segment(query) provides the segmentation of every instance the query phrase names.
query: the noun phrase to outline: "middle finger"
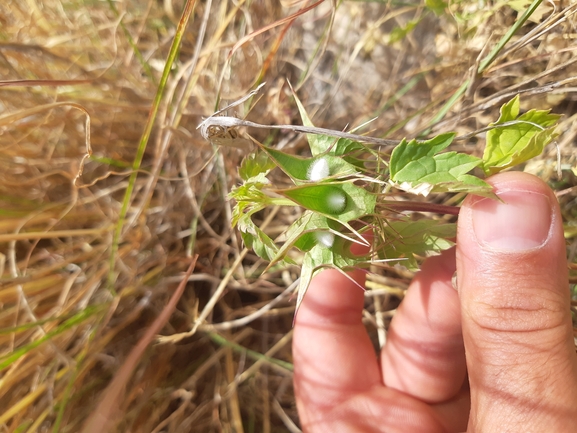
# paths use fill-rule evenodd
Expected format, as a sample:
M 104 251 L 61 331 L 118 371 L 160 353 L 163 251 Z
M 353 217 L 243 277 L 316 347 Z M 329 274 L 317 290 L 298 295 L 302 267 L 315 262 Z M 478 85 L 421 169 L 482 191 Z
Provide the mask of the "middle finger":
M 402 391 L 420 400 L 430 403 L 444 402 L 455 397 L 463 385 L 466 374 L 466 362 L 461 327 L 460 305 L 457 291 L 452 286 L 451 280 L 456 268 L 454 248 L 438 256 L 429 258 L 411 284 L 391 323 L 386 344 L 381 353 L 381 362 L 384 385 Z

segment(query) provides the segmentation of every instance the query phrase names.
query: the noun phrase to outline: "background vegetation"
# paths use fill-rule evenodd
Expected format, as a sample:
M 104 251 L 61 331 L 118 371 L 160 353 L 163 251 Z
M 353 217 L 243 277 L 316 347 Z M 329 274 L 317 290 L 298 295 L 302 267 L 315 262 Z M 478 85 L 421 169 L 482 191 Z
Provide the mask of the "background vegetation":
M 453 130 L 462 136 L 498 119 L 498 107 L 519 93 L 523 109 L 550 109 L 562 115 L 557 142 L 522 169 L 540 176 L 555 189 L 564 213 L 572 289 L 577 282 L 577 166 L 575 146 L 577 109 L 577 4 L 566 1 L 544 1 L 487 64 L 481 63 L 530 5 L 530 1 L 298 1 L 175 1 L 5 0 L 0 5 L 0 432 L 250 432 L 299 431 L 292 389 L 290 344 L 294 304 L 289 295 L 299 275 L 299 267 L 277 268 L 261 276 L 266 264 L 244 248 L 237 233 L 230 228 L 231 206 L 226 194 L 239 182 L 237 170 L 247 145 L 238 139 L 218 148 L 204 141 L 196 129 L 202 118 L 244 95 L 265 80 L 262 95 L 232 109 L 228 114 L 266 124 L 301 123 L 287 81 L 291 82 L 316 125 L 342 131 L 378 117 L 359 132 L 394 139 Z M 365 320 L 377 346 L 412 276 L 411 272 L 392 266 L 376 269 L 367 284 Z M 245 130 L 260 141 L 302 154 L 306 148 L 305 136 L 288 131 Z M 269 236 L 277 235 L 298 216 L 298 209 L 270 209 L 258 215 Z M 483 133 L 453 147 L 479 156 L 485 142 Z M 438 195 L 431 199 L 444 204 L 457 204 L 463 196 Z M 155 319 L 170 315 L 169 297 L 177 306 L 165 325 Z M 198 254 L 192 275 L 184 275 Z

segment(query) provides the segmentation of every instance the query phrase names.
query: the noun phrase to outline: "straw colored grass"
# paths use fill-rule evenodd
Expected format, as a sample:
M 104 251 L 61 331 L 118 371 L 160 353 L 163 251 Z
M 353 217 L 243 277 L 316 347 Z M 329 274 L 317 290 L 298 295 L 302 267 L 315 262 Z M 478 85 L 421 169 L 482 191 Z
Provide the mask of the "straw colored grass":
M 237 169 L 246 150 L 209 145 L 195 129 L 202 119 L 266 81 L 262 94 L 233 109 L 227 114 L 264 124 L 300 123 L 287 81 L 291 82 L 318 127 L 344 130 L 378 117 L 360 132 L 391 139 L 452 130 L 465 135 L 497 119 L 499 105 L 520 92 L 523 108 L 549 108 L 563 116 L 557 144 L 523 168 L 544 178 L 557 192 L 565 220 L 572 287 L 577 283 L 577 166 L 575 146 L 577 101 L 576 6 L 561 2 L 544 3 L 487 64 L 482 63 L 520 16 L 501 2 L 457 1 L 439 17 L 419 3 L 344 2 L 335 9 L 333 2 L 123 1 L 6 0 L 0 6 L 0 432 L 88 432 L 101 415 L 109 425 L 105 431 L 126 432 L 299 431 L 292 389 L 290 341 L 294 307 L 291 293 L 300 270 L 276 268 L 261 276 L 266 264 L 244 248 L 238 235 L 230 227 L 231 204 L 225 196 L 238 179 Z M 381 338 L 413 274 L 387 266 L 370 279 L 364 318 L 376 343 Z M 260 141 L 304 152 L 304 136 L 288 131 L 245 130 Z M 263 229 L 277 235 L 297 216 L 294 209 L 271 209 L 262 214 Z M 457 146 L 477 155 L 483 147 L 482 134 Z M 181 283 L 182 292 L 171 315 L 169 300 Z M 198 259 L 190 276 L 184 274 L 197 254 Z M 150 343 L 152 324 L 162 329 Z M 454 203 L 460 199 L 446 196 L 438 202 Z M 417 27 L 403 34 L 412 21 Z

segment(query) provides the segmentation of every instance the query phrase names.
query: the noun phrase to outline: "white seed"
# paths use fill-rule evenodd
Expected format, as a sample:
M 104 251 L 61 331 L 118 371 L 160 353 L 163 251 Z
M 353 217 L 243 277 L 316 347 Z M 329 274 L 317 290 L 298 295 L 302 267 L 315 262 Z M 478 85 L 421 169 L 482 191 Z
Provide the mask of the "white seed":
M 335 237 L 333 233 L 329 232 L 315 232 L 315 236 L 318 243 L 328 248 L 332 247 L 333 246 Z
M 334 214 L 340 213 L 345 210 L 346 206 L 346 197 L 344 193 L 338 188 L 333 189 L 329 190 L 325 198 L 325 204 L 328 209 L 329 213 Z
M 313 181 L 319 181 L 324 179 L 329 176 L 330 172 L 328 163 L 325 158 L 319 158 L 311 164 L 308 170 L 307 175 L 308 180 Z

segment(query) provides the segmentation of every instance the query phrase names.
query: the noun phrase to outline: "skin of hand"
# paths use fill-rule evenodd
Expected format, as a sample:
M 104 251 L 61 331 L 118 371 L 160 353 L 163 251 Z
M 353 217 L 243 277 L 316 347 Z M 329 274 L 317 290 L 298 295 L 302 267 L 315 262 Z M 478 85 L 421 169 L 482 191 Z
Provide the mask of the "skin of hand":
M 489 179 L 501 201 L 473 196 L 464 201 L 459 215 L 456 248 L 427 260 L 411 284 L 391 323 L 386 344 L 378 358 L 362 322 L 363 290 L 336 270 L 324 270 L 313 279 L 296 317 L 293 344 L 295 394 L 303 431 L 311 433 L 376 432 L 430 433 L 435 432 L 577 432 L 577 363 L 572 328 L 566 254 L 561 215 L 555 196 L 545 183 L 533 176 L 516 171 L 496 175 Z M 349 274 L 359 285 L 364 286 L 364 272 L 354 271 Z M 451 281 L 456 269 L 457 273 L 457 291 Z

